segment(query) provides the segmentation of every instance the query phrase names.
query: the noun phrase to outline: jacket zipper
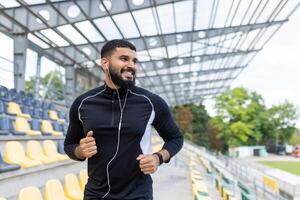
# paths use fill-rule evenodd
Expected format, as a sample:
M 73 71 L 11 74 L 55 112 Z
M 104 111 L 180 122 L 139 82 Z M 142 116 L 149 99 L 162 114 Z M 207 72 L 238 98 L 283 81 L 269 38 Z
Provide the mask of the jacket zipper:
M 111 125 L 112 127 L 114 124 L 114 100 L 115 92 L 113 92 L 112 99 L 112 112 Z

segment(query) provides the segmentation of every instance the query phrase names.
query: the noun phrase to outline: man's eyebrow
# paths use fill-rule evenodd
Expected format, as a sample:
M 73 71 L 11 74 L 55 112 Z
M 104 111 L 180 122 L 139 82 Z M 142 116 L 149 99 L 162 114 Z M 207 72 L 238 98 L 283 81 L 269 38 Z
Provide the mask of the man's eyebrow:
M 123 58 L 129 58 L 129 56 L 127 55 L 121 55 L 118 57 Z M 135 62 L 138 62 L 138 59 L 137 58 L 133 58 L 134 63 Z

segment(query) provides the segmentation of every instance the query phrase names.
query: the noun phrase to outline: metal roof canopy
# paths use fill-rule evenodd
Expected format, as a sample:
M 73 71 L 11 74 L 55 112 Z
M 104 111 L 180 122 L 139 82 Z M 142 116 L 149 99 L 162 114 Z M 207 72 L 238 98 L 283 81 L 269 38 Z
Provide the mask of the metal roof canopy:
M 216 0 L 208 1 L 202 0 L 66 0 L 0 0 L 0 31 L 12 34 L 27 34 L 29 47 L 63 66 L 73 65 L 79 67 L 86 68 L 91 71 L 91 67 L 98 67 L 101 47 L 110 39 L 121 38 L 131 41 L 137 48 L 137 53 L 140 63 L 137 84 L 158 93 L 171 105 L 176 105 L 194 102 L 201 102 L 207 98 L 212 98 L 230 86 L 231 83 L 251 61 L 270 39 L 288 19 L 299 6 L 299 0 L 230 0 L 226 1 Z

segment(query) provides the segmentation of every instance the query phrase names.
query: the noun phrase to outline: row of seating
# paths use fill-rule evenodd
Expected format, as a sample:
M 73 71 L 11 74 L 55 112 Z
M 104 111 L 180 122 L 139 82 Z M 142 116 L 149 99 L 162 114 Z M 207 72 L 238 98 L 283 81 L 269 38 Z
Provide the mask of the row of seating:
M 0 116 L 0 135 L 10 135 L 10 134 L 18 136 L 18 135 L 37 136 L 45 135 L 46 136 L 61 136 L 66 134 L 68 126 L 66 123 L 50 122 L 52 121 L 44 120 L 33 119 L 29 120 L 21 117 L 16 117 Z
M 0 101 L 0 114 L 5 114 L 15 116 L 23 117 L 28 119 L 32 118 L 57 121 L 60 123 L 65 123 L 63 122 L 68 121 L 67 116 L 64 112 L 58 112 L 54 110 L 42 109 L 35 107 L 21 106 L 17 103 L 13 102 L 9 102 L 7 103 L 1 100 Z
M 82 200 L 83 198 L 83 192 L 88 179 L 87 170 L 82 169 L 79 173 L 79 177 L 78 177 L 74 174 L 71 173 L 64 176 L 64 188 L 60 180 L 56 179 L 52 179 L 47 181 L 45 185 L 44 194 L 44 199 L 47 200 Z M 32 186 L 22 188 L 18 195 L 18 200 L 43 200 L 43 196 L 39 188 Z M 1 200 L 5 200 L 4 198 L 0 199 Z
M 193 199 L 198 200 L 211 200 L 210 196 L 209 195 L 208 190 L 203 178 L 199 172 L 193 169 L 195 164 L 195 162 L 191 156 L 189 166 L 190 174 L 190 178 L 192 183 L 192 187 Z
M 37 99 L 34 99 L 33 95 L 31 94 L 27 94 L 23 91 L 17 92 L 16 89 L 12 88 L 13 89 L 9 89 L 4 86 L 1 86 L 0 84 L 0 99 L 6 102 L 8 102 L 12 101 L 20 104 L 23 105 L 41 108 L 44 109 L 54 109 L 54 105 L 45 101 L 41 101 Z
M 35 167 L 43 164 L 47 164 L 56 162 L 69 159 L 69 157 L 64 154 L 63 145 L 63 140 L 59 140 L 57 145 L 51 140 L 47 140 L 43 141 L 43 146 L 37 141 L 32 140 L 27 142 L 26 149 L 26 154 L 23 147 L 21 143 L 16 141 L 12 141 L 6 142 L 4 152 L 4 157 L 3 161 L 0 154 L 0 172 L 5 172 L 19 169 L 20 168 L 26 168 Z

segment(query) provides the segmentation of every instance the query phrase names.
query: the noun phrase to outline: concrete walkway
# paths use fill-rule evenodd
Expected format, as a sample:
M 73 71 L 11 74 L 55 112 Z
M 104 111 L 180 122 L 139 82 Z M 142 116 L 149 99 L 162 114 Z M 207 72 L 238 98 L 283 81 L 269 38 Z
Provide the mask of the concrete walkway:
M 192 195 L 192 190 L 191 185 L 188 168 L 186 163 L 180 162 L 179 159 L 173 158 L 170 163 L 160 166 L 157 172 L 152 176 L 153 180 L 154 200 L 193 200 Z

